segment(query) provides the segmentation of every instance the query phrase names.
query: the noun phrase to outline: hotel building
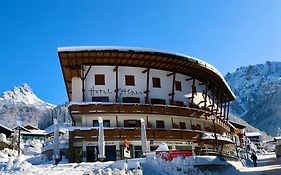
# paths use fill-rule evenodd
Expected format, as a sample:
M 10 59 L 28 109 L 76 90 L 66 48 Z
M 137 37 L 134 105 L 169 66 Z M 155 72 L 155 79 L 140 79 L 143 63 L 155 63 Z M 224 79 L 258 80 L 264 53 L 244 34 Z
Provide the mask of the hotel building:
M 89 161 L 97 161 L 98 121 L 98 116 L 104 119 L 106 151 L 106 160 L 117 160 L 123 158 L 123 143 L 125 138 L 130 141 L 131 158 L 142 156 L 140 136 L 140 119 L 142 118 L 146 121 L 148 143 L 151 150 L 155 150 L 161 142 L 165 142 L 171 149 L 184 150 L 192 150 L 194 154 L 200 154 L 204 151 L 213 150 L 215 144 L 219 145 L 228 144 L 227 140 L 220 140 L 214 141 L 201 139 L 203 135 L 216 133 L 220 134 L 220 138 L 230 133 L 230 125 L 228 121 L 229 106 L 231 101 L 235 100 L 235 96 L 221 74 L 211 65 L 198 59 L 175 53 L 157 50 L 121 47 L 65 47 L 57 48 L 69 102 L 69 107 L 74 126 L 69 133 L 69 162 Z

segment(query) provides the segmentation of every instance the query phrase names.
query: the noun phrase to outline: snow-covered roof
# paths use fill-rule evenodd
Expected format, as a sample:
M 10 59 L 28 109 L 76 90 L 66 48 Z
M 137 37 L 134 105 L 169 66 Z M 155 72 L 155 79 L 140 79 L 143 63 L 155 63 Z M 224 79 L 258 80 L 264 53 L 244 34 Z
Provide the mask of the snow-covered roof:
M 24 128 L 28 129 L 28 127 L 32 128 L 36 130 L 38 130 L 40 129 L 34 126 L 35 125 L 27 124 L 29 125 L 25 125 Z M 29 130 L 30 130 L 30 129 L 29 128 Z
M 59 129 L 59 133 L 65 134 L 66 132 L 66 130 L 64 129 Z M 46 133 L 46 135 L 49 135 L 54 133 L 54 131 L 49 131 L 51 132 Z
M 0 123 L 0 127 L 1 127 L 12 132 L 12 129 L 7 127 L 8 126 L 5 126 L 1 124 Z
M 251 137 L 260 136 L 262 135 L 258 132 L 247 132 L 245 133 L 246 137 Z
M 240 129 L 244 129 L 246 126 L 241 123 L 240 123 L 233 121 L 229 121 L 229 125 L 230 124 L 236 128 Z
M 29 130 L 29 132 L 23 131 L 22 134 L 27 135 L 45 135 L 47 134 L 43 131 L 45 130 Z
M 234 100 L 235 96 L 226 82 L 224 78 L 216 68 L 209 64 L 199 59 L 189 56 L 182 54 L 160 50 L 155 49 L 139 48 L 131 47 L 109 46 L 75 46 L 71 47 L 59 47 L 58 50 L 61 64 L 63 71 L 65 81 L 68 82 L 77 71 L 68 68 L 68 60 L 66 60 L 70 57 L 66 55 L 70 54 L 75 57 L 70 58 L 78 60 L 73 62 L 78 65 L 73 65 L 72 64 L 72 68 L 75 66 L 78 68 L 85 64 L 90 65 L 89 61 L 93 61 L 92 56 L 87 56 L 89 52 L 117 53 L 118 54 L 134 54 L 143 58 L 142 54 L 143 55 L 147 55 L 150 62 L 159 62 L 158 57 L 163 58 L 168 58 L 169 61 L 164 61 L 159 64 L 155 65 L 151 67 L 157 69 L 167 67 L 167 65 L 173 65 L 169 67 L 170 71 L 176 71 L 184 66 L 186 68 L 192 67 L 187 71 L 191 74 L 190 70 L 197 70 L 197 72 L 193 72 L 192 75 L 195 78 L 201 77 L 200 78 L 207 82 L 208 80 L 213 78 L 218 84 L 223 89 L 230 100 Z M 116 56 L 110 56 L 110 54 L 105 58 L 111 59 L 110 64 L 116 65 L 115 61 L 119 62 L 117 58 L 121 58 Z M 71 89 L 66 83 L 68 91 L 68 95 L 71 101 Z M 81 52 L 86 53 L 86 56 L 81 56 L 76 57 L 76 53 L 79 53 L 81 55 Z M 135 66 L 144 66 L 148 64 L 142 63 L 143 65 L 138 62 Z M 69 72 L 69 70 L 75 73 L 67 76 L 65 72 Z M 131 59 L 130 56 L 121 59 Z M 127 66 L 132 66 L 135 62 L 133 64 L 132 62 Z M 98 63 L 101 65 L 104 63 L 102 61 Z M 139 58 L 133 60 L 137 61 Z
M 113 51 L 111 50 L 127 52 L 129 51 L 142 52 L 160 53 L 165 54 L 174 55 L 191 59 L 192 60 L 201 64 L 215 72 L 219 75 L 224 79 L 224 78 L 221 74 L 215 67 L 208 63 L 197 58 L 174 52 L 166 51 L 157 49 L 153 49 L 134 47 L 115 46 L 72 46 L 68 47 L 58 47 L 58 52 L 72 52 L 91 51 Z
M 212 133 L 204 133 L 201 138 L 203 140 L 215 140 L 215 135 Z M 217 140 L 228 142 L 233 143 L 235 142 L 229 138 L 221 136 L 221 135 L 217 133 L 216 136 L 217 136 Z

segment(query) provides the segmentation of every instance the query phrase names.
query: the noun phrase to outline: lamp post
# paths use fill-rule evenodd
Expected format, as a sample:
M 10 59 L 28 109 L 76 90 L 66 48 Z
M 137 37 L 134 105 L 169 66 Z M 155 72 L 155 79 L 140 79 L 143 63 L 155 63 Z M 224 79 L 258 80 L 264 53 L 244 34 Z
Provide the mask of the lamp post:
M 216 116 L 215 115 L 211 115 L 211 119 L 213 122 L 213 126 L 215 141 L 215 151 L 218 151 L 217 147 L 218 148 L 217 136 L 216 133 L 216 129 L 215 124 Z
M 60 155 L 59 140 L 59 132 L 58 123 L 58 119 L 56 118 L 53 119 L 54 125 L 54 134 L 53 147 L 54 145 L 53 150 L 55 165 L 57 165 L 59 163 L 60 159 Z
M 22 118 L 23 117 L 19 116 L 17 118 L 16 124 L 17 122 L 18 136 L 18 158 L 20 158 L 20 142 L 21 132 L 22 122 L 23 124 Z

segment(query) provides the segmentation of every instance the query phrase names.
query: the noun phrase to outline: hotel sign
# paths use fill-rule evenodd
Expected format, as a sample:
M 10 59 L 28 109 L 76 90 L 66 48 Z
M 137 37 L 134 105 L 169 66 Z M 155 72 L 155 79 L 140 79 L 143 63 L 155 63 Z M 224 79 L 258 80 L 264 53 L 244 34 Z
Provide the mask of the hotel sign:
M 102 95 L 109 95 L 115 93 L 115 90 L 107 89 L 95 89 L 92 87 L 89 91 L 91 92 L 91 96 L 93 96 L 97 94 Z M 119 89 L 121 88 L 117 89 L 118 96 L 119 95 L 143 95 L 144 93 L 145 92 L 133 90 L 124 88 L 125 89 Z

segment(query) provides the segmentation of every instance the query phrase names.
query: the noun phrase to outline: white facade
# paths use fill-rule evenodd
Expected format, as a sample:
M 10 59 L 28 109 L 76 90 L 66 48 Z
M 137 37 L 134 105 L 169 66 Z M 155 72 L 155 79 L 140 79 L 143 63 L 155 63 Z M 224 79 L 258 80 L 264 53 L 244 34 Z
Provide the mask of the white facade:
M 91 102 L 93 96 L 98 97 L 109 97 L 109 102 L 115 102 L 116 74 L 114 70 L 115 66 L 92 66 L 85 80 L 85 87 L 84 102 Z M 142 73 L 146 68 L 130 67 L 124 67 L 120 66 L 118 69 L 118 102 L 122 102 L 122 97 L 136 97 L 140 99 L 140 103 L 145 103 L 147 78 L 147 73 Z M 151 69 L 149 73 L 149 98 L 161 99 L 165 100 L 167 105 L 171 104 L 170 103 L 172 90 L 173 80 L 173 75 L 167 76 L 172 73 L 167 71 L 161 70 Z M 174 89 L 174 101 L 178 101 L 183 102 L 184 105 L 188 106 L 190 102 L 188 98 L 192 96 L 192 85 L 193 81 L 188 76 L 176 73 L 175 80 L 181 82 L 182 91 Z M 72 102 L 83 102 L 82 83 L 81 78 L 75 77 L 72 80 Z M 204 106 L 203 100 L 204 102 L 204 91 L 206 86 L 196 79 L 195 84 L 196 88 L 196 92 L 194 95 L 194 103 L 200 107 Z M 101 74 L 105 76 L 105 85 L 95 85 L 95 74 Z M 125 86 L 125 75 L 130 75 L 134 76 L 135 86 Z M 153 87 L 152 77 L 160 78 L 161 88 Z M 207 100 L 207 105 L 211 109 L 212 100 L 210 95 L 208 95 Z M 84 73 L 89 69 L 89 66 L 85 66 Z M 210 90 L 208 90 L 208 94 L 211 94 Z M 215 107 L 216 109 L 216 102 Z
M 142 117 L 146 122 L 148 121 L 151 125 L 152 128 L 156 128 L 156 121 L 164 121 L 165 127 L 167 129 L 172 129 L 172 120 L 174 124 L 179 125 L 180 122 L 185 123 L 186 127 L 187 130 L 191 130 L 191 125 L 200 125 L 201 129 L 205 131 L 205 127 L 213 128 L 212 122 L 207 120 L 203 120 L 199 118 L 186 117 L 163 115 L 157 115 L 137 114 L 121 114 L 117 115 L 111 114 L 98 114 L 100 115 L 94 114 L 85 114 L 81 116 L 81 123 L 76 123 L 76 126 L 91 127 L 93 126 L 93 122 L 94 120 L 98 120 L 98 117 L 102 117 L 104 121 L 105 120 L 109 120 L 110 122 L 110 127 L 124 127 L 124 120 L 140 120 Z M 118 121 L 118 126 L 117 124 Z

